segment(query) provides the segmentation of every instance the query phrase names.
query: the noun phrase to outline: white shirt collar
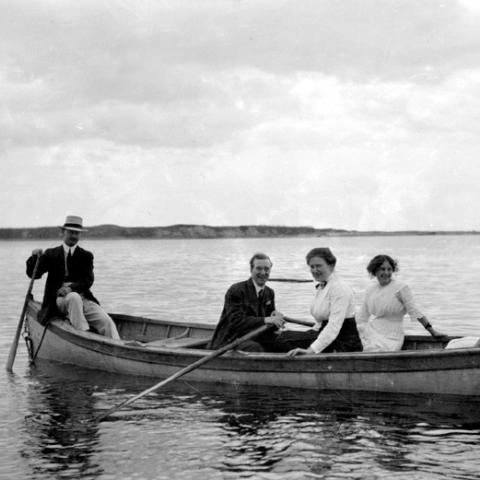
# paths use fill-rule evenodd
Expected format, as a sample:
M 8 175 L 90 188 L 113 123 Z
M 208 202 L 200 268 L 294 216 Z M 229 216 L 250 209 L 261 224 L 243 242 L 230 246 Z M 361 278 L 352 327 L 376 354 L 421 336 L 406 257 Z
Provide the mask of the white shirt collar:
M 254 280 L 253 279 L 252 277 L 252 281 L 254 285 L 256 292 L 258 298 L 258 296 L 260 291 L 263 290 L 264 290 L 265 286 L 263 287 L 258 286 Z
M 316 289 L 317 287 L 317 291 L 322 291 L 327 289 L 328 291 L 327 287 L 336 282 L 338 279 L 337 275 L 335 273 L 331 273 L 331 274 L 328 279 L 325 283 L 321 282 L 317 283 L 315 287 Z
M 71 250 L 71 254 L 73 255 L 77 246 L 77 244 L 73 246 L 69 246 L 64 243 L 63 244 L 63 248 L 66 256 L 67 255 L 68 255 L 69 250 Z

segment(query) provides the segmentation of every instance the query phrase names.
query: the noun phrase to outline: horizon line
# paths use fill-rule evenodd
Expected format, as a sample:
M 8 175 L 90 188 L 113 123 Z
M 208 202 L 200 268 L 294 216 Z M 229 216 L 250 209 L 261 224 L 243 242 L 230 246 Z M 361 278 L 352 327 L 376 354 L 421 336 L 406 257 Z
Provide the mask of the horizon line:
M 261 227 L 276 228 L 306 229 L 321 230 L 328 230 L 365 233 L 372 232 L 383 232 L 387 233 L 404 232 L 420 232 L 429 233 L 438 232 L 461 233 L 466 232 L 479 233 L 480 230 L 472 229 L 431 229 L 427 230 L 419 229 L 392 229 L 385 230 L 376 228 L 372 229 L 361 230 L 354 228 L 328 227 L 316 227 L 304 225 L 297 226 L 272 224 L 248 224 L 226 225 L 215 225 L 188 223 L 179 223 L 167 225 L 146 226 L 142 225 L 129 226 L 110 223 L 104 223 L 95 225 L 85 225 L 85 230 L 103 227 L 131 228 L 134 229 L 162 229 L 176 227 L 196 227 L 219 228 Z M 0 230 L 16 230 L 54 228 L 62 229 L 62 225 L 44 225 L 34 227 L 30 226 L 14 227 L 0 227 Z

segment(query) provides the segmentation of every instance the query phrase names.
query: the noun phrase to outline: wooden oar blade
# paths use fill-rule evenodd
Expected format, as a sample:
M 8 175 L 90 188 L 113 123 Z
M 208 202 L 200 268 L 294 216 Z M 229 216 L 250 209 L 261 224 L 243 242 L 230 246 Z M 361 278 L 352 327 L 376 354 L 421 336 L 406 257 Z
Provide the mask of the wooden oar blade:
M 15 359 L 19 340 L 21 333 L 28 304 L 29 299 L 32 291 L 40 259 L 40 255 L 37 255 L 37 257 L 29 285 L 25 298 L 23 306 L 17 327 L 15 336 L 10 349 L 9 354 L 6 365 L 6 370 L 11 373 L 13 370 L 13 366 Z

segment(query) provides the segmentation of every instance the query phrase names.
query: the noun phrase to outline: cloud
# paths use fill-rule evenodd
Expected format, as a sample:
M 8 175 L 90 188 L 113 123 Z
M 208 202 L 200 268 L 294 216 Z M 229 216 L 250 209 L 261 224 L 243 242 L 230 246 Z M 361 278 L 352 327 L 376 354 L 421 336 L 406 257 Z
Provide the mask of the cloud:
M 309 131 L 342 132 L 344 136 L 370 134 L 372 129 L 361 124 L 368 113 L 381 119 L 398 116 L 398 123 L 388 122 L 392 135 L 403 120 L 402 108 L 408 108 L 412 122 L 427 128 L 430 109 L 438 110 L 440 102 L 448 112 L 451 100 L 442 98 L 445 92 L 467 100 L 461 90 L 471 90 L 476 78 L 463 78 L 463 84 L 445 86 L 458 73 L 451 68 L 461 61 L 463 72 L 475 71 L 471 64 L 479 65 L 471 52 L 478 51 L 480 36 L 477 28 L 461 15 L 456 2 L 425 2 L 412 9 L 409 2 L 379 2 L 368 0 L 360 8 L 356 2 L 276 2 L 273 11 L 271 2 L 205 2 L 200 6 L 194 2 L 158 2 L 137 4 L 132 2 L 65 4 L 54 1 L 31 5 L 24 2 L 1 5 L 0 25 L 7 41 L 0 50 L 3 67 L 0 72 L 1 92 L 6 107 L 0 112 L 0 127 L 4 133 L 0 145 L 54 145 L 58 142 L 101 138 L 118 143 L 191 148 L 221 144 L 251 128 L 267 135 L 293 124 L 292 135 L 301 141 Z M 414 97 L 405 105 L 405 94 Z
M 471 3 L 450 1 L 403 2 L 391 0 L 357 2 L 315 1 L 234 1 L 82 2 L 74 5 L 52 0 L 36 3 L 22 1 L 0 4 L 0 27 L 4 40 L 0 45 L 0 162 L 12 179 L 0 178 L 0 201 L 11 206 L 0 213 L 1 226 L 57 224 L 67 212 L 83 214 L 90 224 L 161 225 L 177 223 L 235 224 L 268 223 L 363 229 L 438 228 L 480 228 L 471 204 L 480 200 L 473 173 L 479 146 L 479 19 Z
M 436 144 L 436 150 L 432 152 L 429 145 L 412 149 L 406 145 L 382 151 L 371 145 L 364 148 L 335 146 L 318 153 L 312 150 L 292 157 L 291 152 L 278 147 L 246 148 L 240 152 L 205 149 L 195 152 L 194 157 L 181 150 L 147 150 L 110 144 L 88 142 L 75 148 L 65 145 L 39 159 L 31 149 L 19 153 L 6 168 L 10 181 L 2 180 L 0 202 L 10 208 L 2 212 L 2 226 L 15 226 L 57 224 L 67 212 L 83 214 L 88 224 L 113 223 L 124 225 L 166 225 L 178 223 L 190 223 L 218 225 L 254 224 L 307 225 L 322 227 L 377 229 L 478 228 L 476 211 L 468 206 L 478 202 L 477 181 L 480 171 L 472 166 L 476 149 L 460 161 L 447 146 L 446 160 L 439 155 L 446 143 Z
M 287 148 L 321 148 L 325 143 L 340 142 L 373 142 L 381 140 L 403 141 L 408 133 L 417 133 L 422 130 L 436 131 L 440 133 L 460 131 L 478 133 L 478 121 L 472 121 L 480 112 L 478 79 L 480 70 L 458 72 L 441 83 L 419 84 L 407 81 L 397 82 L 343 83 L 334 77 L 321 74 L 301 74 L 281 77 L 250 69 L 218 74 L 203 73 L 204 90 L 195 100 L 185 99 L 163 105 L 104 100 L 89 107 L 78 105 L 44 111 L 39 107 L 27 111 L 15 105 L 17 96 L 9 94 L 11 108 L 0 114 L 0 125 L 3 132 L 3 142 L 26 145 L 53 145 L 63 142 L 100 138 L 120 144 L 142 145 L 146 148 L 162 146 L 166 148 L 198 148 L 222 144 L 236 138 L 239 143 L 245 140 L 282 145 Z M 41 85 L 31 88 L 42 93 Z
M 475 0 L 458 0 L 459 5 L 467 10 L 469 13 L 480 14 L 480 7 L 479 3 Z
M 340 2 L 247 0 L 243 1 L 220 1 L 134 2 L 130 1 L 104 2 L 85 1 L 76 5 L 56 1 L 37 4 L 23 1 L 2 5 L 0 25 L 10 44 L 2 53 L 15 66 L 21 57 L 22 71 L 16 74 L 43 76 L 66 74 L 68 80 L 74 80 L 73 89 L 85 86 L 90 94 L 123 93 L 124 82 L 118 82 L 119 75 L 130 85 L 129 78 L 139 82 L 143 88 L 131 90 L 131 95 L 157 92 L 159 75 L 165 66 L 201 65 L 220 70 L 247 66 L 277 73 L 300 71 L 331 72 L 337 76 L 358 78 L 403 76 L 413 74 L 428 66 L 442 72 L 456 65 L 478 66 L 478 59 L 470 54 L 472 47 L 480 41 L 480 34 L 474 23 L 468 21 L 459 3 L 452 1 L 401 2 L 393 0 L 373 0 Z M 89 79 L 96 86 L 94 92 L 89 89 Z M 453 42 L 455 49 L 444 48 Z

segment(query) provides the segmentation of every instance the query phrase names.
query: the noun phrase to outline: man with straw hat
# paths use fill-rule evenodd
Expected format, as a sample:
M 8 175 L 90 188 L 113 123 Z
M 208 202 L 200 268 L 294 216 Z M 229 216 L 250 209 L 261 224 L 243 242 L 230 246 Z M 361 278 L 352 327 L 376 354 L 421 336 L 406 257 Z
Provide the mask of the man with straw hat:
M 38 319 L 45 324 L 52 316 L 66 316 L 72 325 L 79 330 L 97 332 L 105 336 L 115 339 L 120 338 L 114 322 L 99 304 L 98 300 L 94 297 L 90 289 L 94 281 L 93 264 L 93 254 L 77 245 L 83 232 L 87 230 L 83 228 L 83 221 L 81 217 L 69 215 L 61 228 L 63 239 L 62 245 L 42 251 L 41 249 L 34 249 L 27 261 L 27 275 L 31 278 L 38 255 L 40 255 L 39 264 L 37 268 L 36 278 L 40 278 L 44 273 L 48 272 L 42 306 Z

